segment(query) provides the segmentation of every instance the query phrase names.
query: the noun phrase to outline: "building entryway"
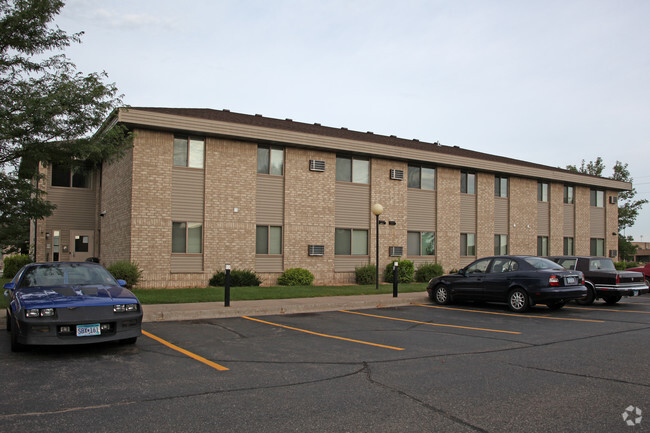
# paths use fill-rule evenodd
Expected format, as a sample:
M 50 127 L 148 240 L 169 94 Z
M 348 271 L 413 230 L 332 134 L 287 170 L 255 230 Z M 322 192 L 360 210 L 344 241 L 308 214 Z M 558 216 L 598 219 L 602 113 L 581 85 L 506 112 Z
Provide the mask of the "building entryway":
M 77 261 L 81 262 L 94 255 L 94 236 L 93 231 L 85 230 L 70 230 L 70 261 Z

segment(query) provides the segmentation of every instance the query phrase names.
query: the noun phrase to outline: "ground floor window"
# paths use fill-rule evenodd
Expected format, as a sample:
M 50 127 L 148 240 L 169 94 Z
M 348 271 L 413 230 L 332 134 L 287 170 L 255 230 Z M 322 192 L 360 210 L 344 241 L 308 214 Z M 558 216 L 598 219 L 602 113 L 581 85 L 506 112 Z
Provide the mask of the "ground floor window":
M 347 229 L 337 228 L 335 231 L 335 255 L 368 255 L 368 230 L 354 229 Z
M 461 233 L 460 238 L 460 256 L 476 256 L 476 250 L 475 233 Z
M 278 226 L 256 226 L 256 254 L 265 254 L 278 255 L 282 254 L 282 227 Z
M 574 255 L 574 238 L 570 237 L 565 237 L 564 240 L 563 254 L 566 255 Z
M 508 239 L 507 235 L 501 234 L 497 234 L 494 238 L 494 254 L 497 255 L 507 255 L 508 253 L 508 244 L 507 239 Z
M 538 236 L 537 241 L 537 255 L 540 256 L 548 256 L 549 254 L 549 240 L 548 236 Z
M 172 222 L 172 253 L 179 253 L 198 254 L 202 253 L 202 223 L 190 222 Z
M 420 256 L 435 255 L 435 232 L 408 232 L 407 237 L 407 256 Z
M 53 230 L 52 252 L 53 255 L 52 258 L 53 261 L 56 262 L 60 261 L 60 231 L 56 230 L 54 232 Z
M 605 256 L 605 254 L 604 239 L 600 238 L 591 238 L 590 243 L 590 255 L 595 256 Z

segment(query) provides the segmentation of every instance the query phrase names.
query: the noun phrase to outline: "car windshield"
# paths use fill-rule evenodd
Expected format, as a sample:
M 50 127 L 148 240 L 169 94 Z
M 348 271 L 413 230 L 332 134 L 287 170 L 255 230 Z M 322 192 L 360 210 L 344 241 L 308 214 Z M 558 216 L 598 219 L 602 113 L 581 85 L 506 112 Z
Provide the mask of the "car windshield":
M 26 269 L 19 284 L 20 288 L 39 286 L 83 285 L 117 285 L 117 283 L 111 274 L 102 267 L 97 265 L 73 263 L 60 264 L 52 264 L 32 266 Z
M 592 259 L 590 260 L 589 269 L 592 270 L 614 270 L 616 269 L 614 264 L 612 260 L 610 259 Z
M 562 266 L 550 260 L 544 258 L 536 257 L 527 257 L 523 260 L 525 261 L 536 269 L 563 269 Z

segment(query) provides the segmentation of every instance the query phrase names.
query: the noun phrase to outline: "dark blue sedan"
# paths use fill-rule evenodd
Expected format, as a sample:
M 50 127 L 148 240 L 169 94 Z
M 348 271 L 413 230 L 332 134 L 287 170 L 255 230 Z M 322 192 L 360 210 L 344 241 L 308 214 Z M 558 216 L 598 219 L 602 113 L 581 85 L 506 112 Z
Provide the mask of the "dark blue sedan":
M 18 352 L 25 345 L 62 345 L 92 343 L 118 340 L 124 343 L 133 344 L 141 334 L 142 308 L 136 296 L 124 287 L 126 283 L 122 280 L 117 280 L 101 265 L 88 262 L 78 263 L 59 262 L 55 263 L 38 263 L 26 265 L 19 271 L 11 282 L 4 285 L 5 295 L 10 298 L 6 316 L 7 330 L 11 332 L 11 349 Z
M 588 289 L 584 286 L 584 275 L 579 271 L 568 271 L 556 263 L 544 258 L 529 256 L 495 256 L 479 259 L 462 269 L 457 273 L 434 278 L 428 284 L 427 291 L 430 298 L 440 305 L 462 300 L 504 302 L 515 312 L 524 312 L 531 306 L 541 302 L 552 309 L 560 309 L 569 300 L 585 298 Z

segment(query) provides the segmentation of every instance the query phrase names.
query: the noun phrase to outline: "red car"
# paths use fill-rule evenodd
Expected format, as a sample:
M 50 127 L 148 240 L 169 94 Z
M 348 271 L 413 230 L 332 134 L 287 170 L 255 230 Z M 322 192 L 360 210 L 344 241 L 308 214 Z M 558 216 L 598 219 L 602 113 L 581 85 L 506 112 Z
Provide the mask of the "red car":
M 650 263 L 648 263 L 644 265 L 646 266 L 626 269 L 628 271 L 634 271 L 643 273 L 645 278 L 645 284 L 649 286 L 650 286 Z

